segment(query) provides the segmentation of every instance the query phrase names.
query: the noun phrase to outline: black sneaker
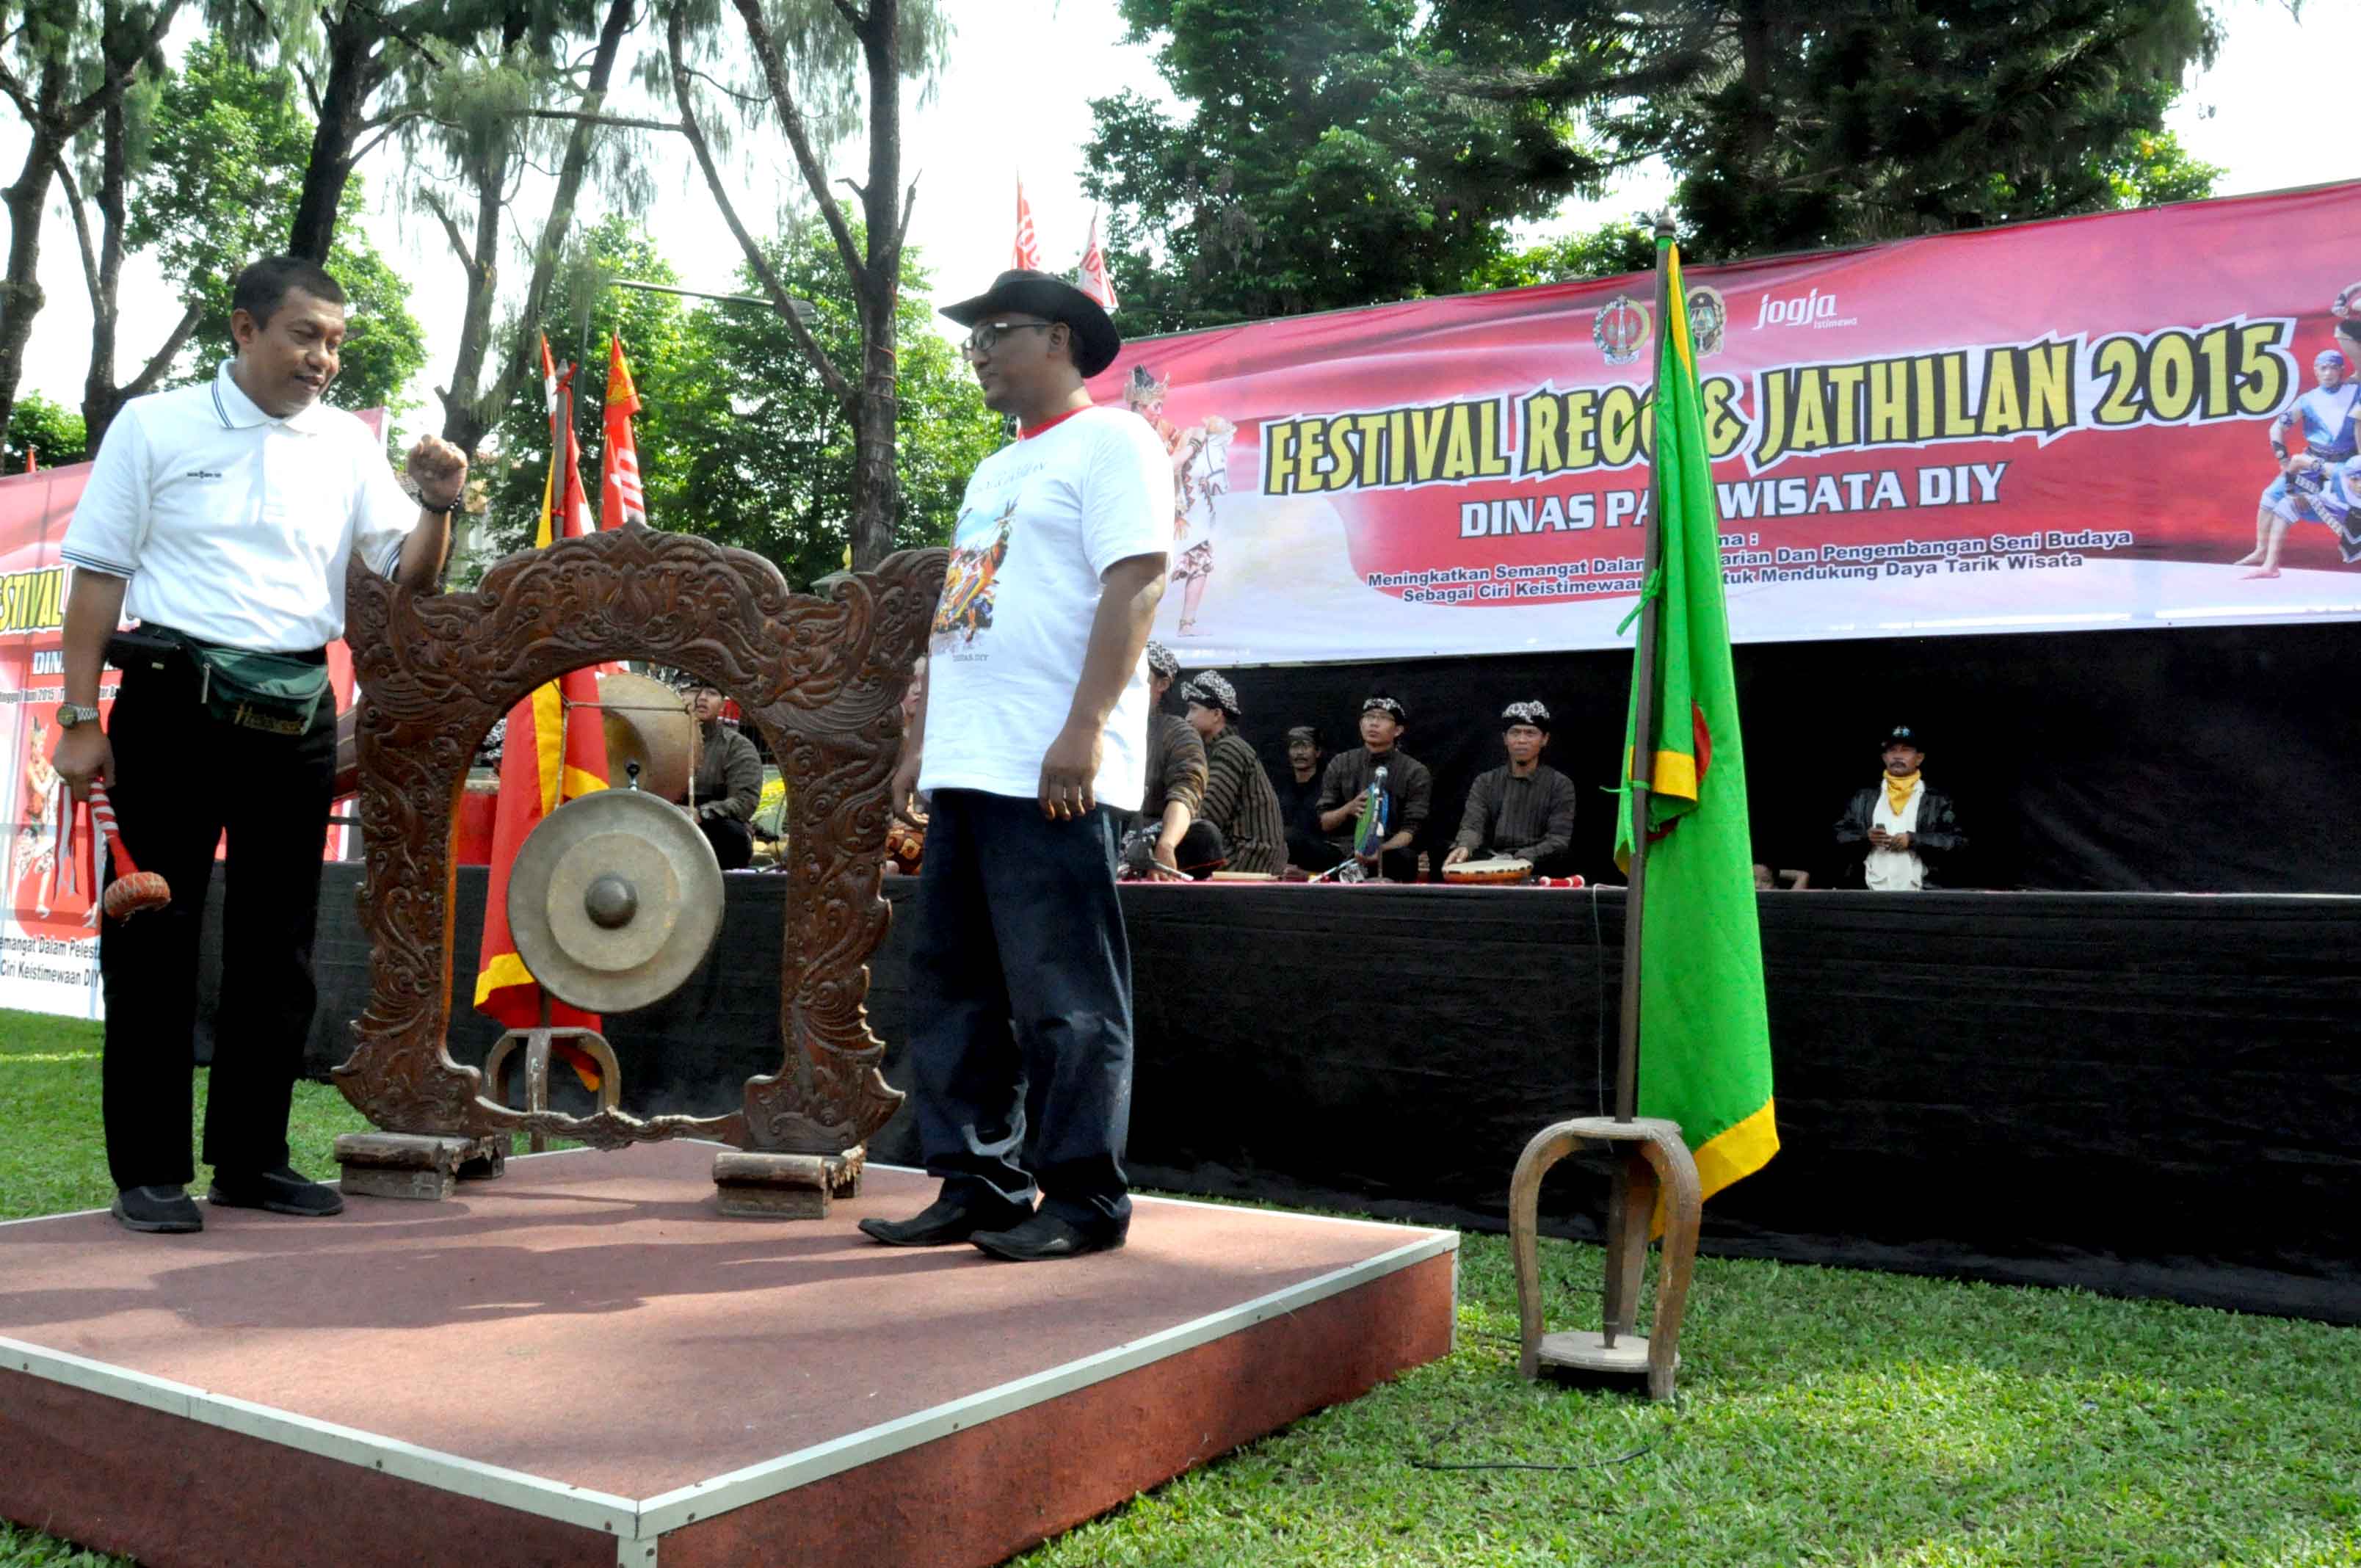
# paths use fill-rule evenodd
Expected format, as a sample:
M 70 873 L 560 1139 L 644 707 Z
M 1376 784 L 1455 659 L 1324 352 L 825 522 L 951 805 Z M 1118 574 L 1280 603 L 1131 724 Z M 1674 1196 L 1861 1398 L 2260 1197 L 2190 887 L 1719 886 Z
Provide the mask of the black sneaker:
M 113 1215 L 124 1227 L 137 1232 L 158 1234 L 181 1234 L 200 1232 L 203 1228 L 202 1213 L 181 1187 L 175 1185 L 150 1185 L 120 1190 L 110 1209 Z
M 301 1217 L 324 1217 L 340 1213 L 345 1206 L 341 1193 L 333 1187 L 310 1180 L 290 1167 L 282 1166 L 272 1170 L 235 1175 L 216 1169 L 208 1196 L 210 1202 L 222 1207 L 262 1209 L 272 1212 Z
M 986 1255 L 1007 1261 L 1036 1261 L 1079 1256 L 1120 1248 L 1126 1241 L 1126 1227 L 1115 1224 L 1085 1229 L 1044 1210 L 1021 1224 L 1005 1231 L 977 1231 L 968 1238 Z
M 872 1218 L 860 1221 L 858 1229 L 873 1239 L 888 1245 L 926 1246 L 969 1241 L 978 1231 L 1017 1226 L 1026 1221 L 1031 1211 L 1008 1203 L 977 1203 L 965 1196 L 947 1192 L 917 1214 L 903 1222 Z

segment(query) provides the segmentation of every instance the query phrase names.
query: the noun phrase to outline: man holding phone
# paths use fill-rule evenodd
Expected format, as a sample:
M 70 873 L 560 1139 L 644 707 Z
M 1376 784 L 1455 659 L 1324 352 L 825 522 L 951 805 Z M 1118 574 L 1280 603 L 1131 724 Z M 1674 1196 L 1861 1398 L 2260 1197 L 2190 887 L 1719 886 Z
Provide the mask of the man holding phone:
M 1920 770 L 1925 757 L 1916 730 L 1905 725 L 1893 727 L 1881 741 L 1882 779 L 1853 795 L 1835 828 L 1835 841 L 1859 869 L 1849 868 L 1848 880 L 1874 891 L 1918 891 L 1933 885 L 1929 871 L 1967 847 L 1967 836 L 1959 826 L 1950 797 L 1923 782 Z

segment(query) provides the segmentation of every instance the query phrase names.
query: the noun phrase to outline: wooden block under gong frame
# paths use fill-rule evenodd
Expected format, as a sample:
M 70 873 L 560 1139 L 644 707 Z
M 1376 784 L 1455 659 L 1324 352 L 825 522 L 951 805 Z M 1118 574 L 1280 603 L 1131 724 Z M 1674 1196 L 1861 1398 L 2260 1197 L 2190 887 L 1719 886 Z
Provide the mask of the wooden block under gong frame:
M 717 1155 L 713 1169 L 719 1212 L 725 1216 L 768 1219 L 811 1219 L 827 1217 L 833 1197 L 858 1195 L 866 1149 L 859 1147 L 829 1156 L 732 1151 Z
M 434 1202 L 452 1197 L 463 1164 L 496 1174 L 504 1161 L 505 1150 L 493 1148 L 491 1139 L 373 1132 L 338 1135 L 334 1151 L 342 1169 L 341 1189 L 346 1194 Z

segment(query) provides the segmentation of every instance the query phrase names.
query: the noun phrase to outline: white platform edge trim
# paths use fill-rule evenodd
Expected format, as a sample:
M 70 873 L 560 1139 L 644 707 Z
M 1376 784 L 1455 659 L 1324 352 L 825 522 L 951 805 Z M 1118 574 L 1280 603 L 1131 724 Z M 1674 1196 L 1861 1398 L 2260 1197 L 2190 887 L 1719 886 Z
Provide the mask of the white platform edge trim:
M 664 1533 L 1152 1364 L 1314 1303 L 1446 1252 L 1453 1255 L 1453 1340 L 1455 1344 L 1458 1234 L 1441 1230 L 1382 1254 L 1122 1345 L 921 1411 L 638 1502 L 236 1398 L 101 1362 L 0 1336 L 0 1370 L 12 1370 L 524 1512 L 616 1535 L 619 1568 L 655 1568 L 652 1551 L 630 1556 L 624 1546 L 650 1547 Z M 1304 1223 L 1405 1230 L 1399 1223 L 1247 1209 Z M 1136 1201 L 1239 1211 L 1243 1206 L 1142 1197 Z
M 65 1353 L 0 1337 L 0 1369 L 17 1372 L 423 1485 L 576 1526 L 630 1538 L 639 1530 L 640 1508 L 631 1499 L 575 1486 L 206 1390 Z
M 1433 1233 L 1382 1254 L 1140 1339 L 970 1396 L 641 1501 L 640 1528 L 642 1537 L 655 1537 L 939 1438 L 1119 1376 L 1286 1314 L 1447 1252 L 1454 1259 L 1454 1318 L 1455 1326 L 1457 1233 Z

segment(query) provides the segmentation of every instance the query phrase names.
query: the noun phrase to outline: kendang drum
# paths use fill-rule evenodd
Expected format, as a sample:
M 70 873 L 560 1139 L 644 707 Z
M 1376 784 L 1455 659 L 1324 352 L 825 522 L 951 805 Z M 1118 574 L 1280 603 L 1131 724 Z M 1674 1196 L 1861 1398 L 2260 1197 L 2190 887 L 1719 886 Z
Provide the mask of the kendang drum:
M 1445 866 L 1442 872 L 1446 883 L 1477 885 L 1504 885 L 1526 883 L 1532 880 L 1533 868 L 1531 861 L 1511 857 L 1496 857 L 1479 860 L 1470 860 Z

